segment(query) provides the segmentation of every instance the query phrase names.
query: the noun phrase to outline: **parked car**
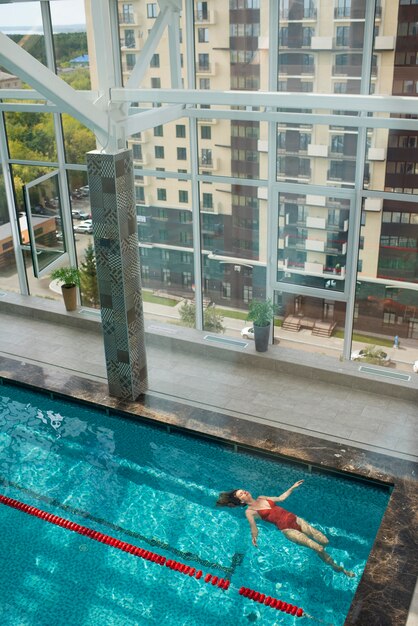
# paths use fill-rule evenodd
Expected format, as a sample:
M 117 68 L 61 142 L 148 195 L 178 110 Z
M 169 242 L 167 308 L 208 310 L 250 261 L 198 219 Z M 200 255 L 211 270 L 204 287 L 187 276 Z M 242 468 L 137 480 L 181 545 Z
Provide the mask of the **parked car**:
M 413 371 L 416 373 L 418 373 L 418 360 L 416 360 L 413 364 Z
M 243 328 L 241 331 L 241 335 L 243 338 L 250 339 L 254 340 L 254 330 L 252 326 L 250 326 Z
M 374 348 L 370 348 L 366 349 L 362 349 L 351 352 L 351 360 L 358 361 L 375 362 L 373 361 L 379 362 L 383 365 L 390 364 L 390 358 L 388 354 L 382 350 Z
M 85 221 L 80 223 L 74 226 L 74 232 L 77 233 L 81 233 L 92 234 L 93 232 L 93 228 L 91 220 L 87 220 Z
M 72 209 L 72 217 L 75 219 L 86 220 L 90 218 L 91 217 L 89 213 L 85 211 L 79 210 L 74 209 L 73 211 Z

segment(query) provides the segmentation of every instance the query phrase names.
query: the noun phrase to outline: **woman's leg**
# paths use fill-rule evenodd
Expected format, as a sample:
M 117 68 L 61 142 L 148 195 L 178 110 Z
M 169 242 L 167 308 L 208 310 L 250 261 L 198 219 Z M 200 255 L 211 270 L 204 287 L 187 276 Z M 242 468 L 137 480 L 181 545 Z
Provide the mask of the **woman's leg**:
M 302 546 L 307 547 L 315 551 L 321 560 L 323 560 L 326 564 L 331 566 L 336 572 L 342 572 L 348 576 L 353 577 L 354 573 L 346 570 L 341 566 L 339 566 L 325 550 L 324 546 L 311 539 L 302 532 L 294 529 L 289 529 L 281 531 L 292 542 Z
M 328 545 L 329 541 L 325 535 L 322 532 L 308 524 L 304 519 L 297 517 L 297 522 L 301 528 L 302 533 L 312 538 L 319 543 L 324 545 Z

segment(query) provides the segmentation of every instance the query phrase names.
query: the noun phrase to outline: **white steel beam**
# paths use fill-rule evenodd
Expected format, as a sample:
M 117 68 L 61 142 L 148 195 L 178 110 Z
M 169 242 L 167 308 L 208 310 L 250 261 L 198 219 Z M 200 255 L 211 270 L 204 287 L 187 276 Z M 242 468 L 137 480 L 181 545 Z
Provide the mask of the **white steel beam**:
M 4 34 L 0 32 L 0 63 L 6 68 L 39 91 L 49 100 L 58 106 L 60 110 L 73 116 L 95 132 L 104 140 L 107 136 L 108 122 L 108 116 L 81 96 L 76 91 Z
M 233 106 L 275 107 L 279 108 L 335 110 L 364 111 L 373 113 L 416 114 L 417 103 L 415 97 L 405 96 L 371 95 L 316 94 L 312 93 L 268 92 L 229 91 L 178 89 L 133 89 L 130 84 L 124 89 L 112 88 L 112 100 L 119 101 L 157 102 L 191 104 L 207 104 Z
M 149 128 L 153 128 L 178 119 L 184 116 L 184 106 L 180 105 L 173 105 L 175 106 L 170 106 L 154 108 L 147 111 L 135 114 L 128 117 L 124 125 L 125 125 L 126 136 L 128 137 L 136 133 L 141 132 Z
M 172 18 L 169 23 L 168 27 L 169 45 L 169 54 L 171 82 L 171 88 L 178 89 L 182 88 L 181 77 L 180 50 L 180 35 L 179 12 L 171 12 Z

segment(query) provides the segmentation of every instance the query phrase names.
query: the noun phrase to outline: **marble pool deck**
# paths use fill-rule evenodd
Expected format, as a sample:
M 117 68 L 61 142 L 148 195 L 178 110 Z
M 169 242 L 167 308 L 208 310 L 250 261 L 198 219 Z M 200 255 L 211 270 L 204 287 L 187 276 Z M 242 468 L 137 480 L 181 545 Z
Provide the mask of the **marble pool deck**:
M 68 325 L 34 315 L 17 315 L 0 307 L 0 379 L 33 387 L 104 408 L 112 412 L 129 414 L 134 419 L 151 421 L 220 441 L 236 448 L 258 451 L 306 466 L 312 471 L 340 472 L 354 479 L 379 482 L 392 488 L 390 501 L 345 624 L 351 626 L 415 626 L 417 614 L 414 593 L 418 569 L 417 537 L 418 489 L 417 485 L 418 385 L 391 384 L 376 377 L 363 378 L 349 365 L 339 364 L 328 374 L 313 362 L 303 362 L 302 356 L 285 353 L 273 366 L 253 355 L 218 358 L 201 342 L 191 343 L 192 334 L 184 336 L 183 350 L 176 346 L 172 335 L 160 340 L 161 333 L 148 325 L 147 342 L 151 390 L 134 402 L 121 401 L 108 395 L 102 342 L 97 323 Z M 276 403 L 283 402 L 279 411 Z

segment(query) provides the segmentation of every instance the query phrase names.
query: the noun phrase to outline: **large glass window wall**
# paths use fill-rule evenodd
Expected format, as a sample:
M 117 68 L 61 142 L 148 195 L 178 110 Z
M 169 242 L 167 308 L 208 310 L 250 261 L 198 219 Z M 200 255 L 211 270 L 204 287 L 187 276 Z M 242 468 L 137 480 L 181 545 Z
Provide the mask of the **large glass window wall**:
M 138 77 L 138 87 L 155 90 L 142 99 L 129 99 L 131 112 L 161 109 L 161 121 L 127 137 L 135 168 L 135 197 L 146 317 L 157 315 L 146 302 L 160 304 L 159 319 L 181 322 L 177 305 L 182 299 L 194 303 L 199 289 L 203 308 L 213 305 L 224 313 L 224 333 L 239 338 L 250 300 L 273 296 L 277 306 L 275 337 L 300 346 L 319 336 L 333 355 L 350 354 L 351 330 L 383 345 L 397 335 L 418 348 L 416 326 L 418 283 L 416 217 L 418 165 L 414 162 L 418 135 L 417 118 L 411 109 L 385 110 L 355 99 L 356 94 L 404 95 L 415 96 L 416 38 L 410 33 L 408 23 L 417 19 L 400 3 L 333 2 L 322 0 L 302 3 L 282 0 L 279 4 L 241 0 L 227 3 L 196 2 L 189 22 L 188 4 L 183 6 L 178 30 L 164 31 L 149 54 L 159 17 L 158 4 L 137 2 L 118 4 L 121 84 L 127 85 L 133 71 Z M 55 216 L 55 241 L 81 265 L 94 238 L 88 228 L 79 228 L 90 216 L 84 153 L 96 147 L 94 133 L 71 115 L 21 111 L 4 113 L 10 167 L 14 178 L 15 206 L 9 210 L 24 218 L 23 186 L 56 167 L 61 173 L 59 187 L 62 198 L 59 211 L 70 216 L 72 229 L 61 228 L 60 215 Z M 72 49 L 68 40 L 68 55 L 58 51 L 59 10 L 66 2 L 51 2 L 51 14 L 59 76 L 81 74 L 84 82 L 74 82 L 75 89 L 97 88 L 98 72 L 92 46 L 80 48 L 80 57 L 90 52 L 89 68 L 65 66 Z M 187 106 L 173 121 L 165 121 L 166 112 L 172 103 L 164 94 L 182 87 L 195 87 L 198 100 L 183 95 Z M 273 91 L 296 96 L 282 101 L 243 96 Z M 31 256 L 22 237 L 18 243 L 30 275 Z M 297 329 L 284 328 L 291 318 L 309 320 Z M 40 294 L 39 281 L 31 275 L 29 293 Z M 329 94 L 322 104 L 311 104 L 310 95 Z M 202 311 L 200 328 L 216 332 L 219 328 L 207 325 Z M 86 305 L 98 306 L 97 298 L 85 298 Z M 306 93 L 306 108 L 301 109 L 301 92 Z M 147 51 L 147 62 L 141 65 L 142 50 Z M 193 23 L 193 34 L 187 31 L 187 23 Z M 173 62 L 173 50 L 178 52 L 177 64 Z

